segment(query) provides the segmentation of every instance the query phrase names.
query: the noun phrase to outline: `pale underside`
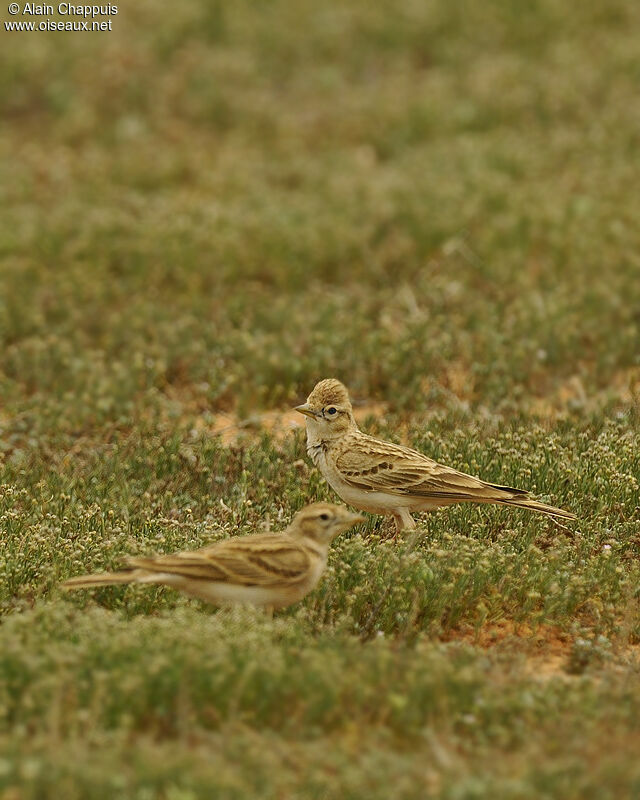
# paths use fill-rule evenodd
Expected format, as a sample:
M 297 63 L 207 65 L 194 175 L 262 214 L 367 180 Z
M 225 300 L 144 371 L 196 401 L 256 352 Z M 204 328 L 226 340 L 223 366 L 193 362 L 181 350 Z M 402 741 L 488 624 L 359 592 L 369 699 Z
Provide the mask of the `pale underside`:
M 308 448 L 309 455 L 333 489 L 346 503 L 371 513 L 394 516 L 398 530 L 416 527 L 410 512 L 429 511 L 461 502 L 496 503 L 514 505 L 549 514 L 572 518 L 571 514 L 536 501 L 524 490 L 492 484 L 438 463 L 419 452 L 403 446 L 378 440 L 355 429 L 336 439 L 321 442 L 310 440 Z
M 217 605 L 250 605 L 278 609 L 292 604 L 302 599 L 314 587 L 317 580 L 301 581 L 297 583 L 274 588 L 270 587 L 239 585 L 214 581 L 196 580 L 171 573 L 136 572 L 136 577 L 130 582 L 159 584 L 166 585 L 198 599 Z
M 206 548 L 169 555 L 129 558 L 127 564 L 131 569 L 127 571 L 74 578 L 66 582 L 67 588 L 78 588 L 119 583 L 150 583 L 167 585 L 200 599 L 217 604 L 231 604 L 240 603 L 277 608 L 286 606 L 299 600 L 316 586 L 326 566 L 327 548 L 283 533 L 268 533 L 247 537 L 225 540 Z

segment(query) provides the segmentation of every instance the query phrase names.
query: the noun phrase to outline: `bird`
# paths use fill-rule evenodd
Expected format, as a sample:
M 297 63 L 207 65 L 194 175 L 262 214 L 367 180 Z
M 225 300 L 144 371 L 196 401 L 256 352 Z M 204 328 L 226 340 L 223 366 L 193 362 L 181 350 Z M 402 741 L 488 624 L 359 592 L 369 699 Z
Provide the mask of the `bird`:
M 306 416 L 307 453 L 328 483 L 345 503 L 365 512 L 393 517 L 397 533 L 415 529 L 416 524 L 411 512 L 429 511 L 463 502 L 502 504 L 527 509 L 563 519 L 575 519 L 574 513 L 537 501 L 528 491 L 487 482 L 439 463 L 414 449 L 375 438 L 362 432 L 355 421 L 348 391 L 344 384 L 335 378 L 328 378 L 318 382 L 304 404 L 297 406 L 295 410 Z
M 217 605 L 252 605 L 272 610 L 286 607 L 299 601 L 315 588 L 326 568 L 329 546 L 335 537 L 364 518 L 351 512 L 344 506 L 320 502 L 306 506 L 297 513 L 285 531 L 240 536 L 220 541 L 201 549 L 168 555 L 128 557 L 124 571 L 74 577 L 61 584 L 65 590 L 71 590 L 132 583 L 166 585 L 209 603 Z

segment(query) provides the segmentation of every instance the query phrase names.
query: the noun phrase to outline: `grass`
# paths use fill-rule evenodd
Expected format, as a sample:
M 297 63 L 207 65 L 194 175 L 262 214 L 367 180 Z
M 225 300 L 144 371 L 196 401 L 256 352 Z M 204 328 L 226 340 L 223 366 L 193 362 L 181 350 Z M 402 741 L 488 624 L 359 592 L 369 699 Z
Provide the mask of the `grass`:
M 150 0 L 115 15 L 111 34 L 5 33 L 0 56 L 0 712 L 0 800 L 100 798 L 190 800 L 201 797 L 330 798 L 589 798 L 640 797 L 638 746 L 640 607 L 640 280 L 637 174 L 638 6 L 629 0 L 599 1 L 574 9 L 560 2 L 429 3 L 185 2 L 169 9 Z M 305 456 L 301 430 L 260 430 L 254 421 L 303 399 L 317 379 L 343 377 L 358 402 L 385 404 L 362 427 L 494 481 L 526 487 L 579 515 L 569 533 L 525 511 L 462 506 L 425 517 L 414 548 L 389 541 L 390 525 L 374 517 L 335 543 L 322 585 L 300 605 L 268 619 L 256 612 L 211 609 L 163 589 L 116 588 L 64 596 L 58 583 L 73 574 L 116 566 L 124 554 L 176 550 L 286 522 L 308 500 L 335 497 Z M 238 430 L 219 436 L 221 419 L 238 421 Z

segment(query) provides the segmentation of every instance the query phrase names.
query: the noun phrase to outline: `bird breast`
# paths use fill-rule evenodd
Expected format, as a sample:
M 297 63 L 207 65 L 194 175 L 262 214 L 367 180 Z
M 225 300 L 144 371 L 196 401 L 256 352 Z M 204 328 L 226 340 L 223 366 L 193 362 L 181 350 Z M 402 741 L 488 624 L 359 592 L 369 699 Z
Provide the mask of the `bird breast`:
M 400 506 L 408 506 L 408 501 L 404 498 L 394 496 L 384 492 L 365 490 L 352 486 L 346 482 L 338 470 L 326 444 L 316 443 L 307 447 L 308 453 L 315 466 L 319 469 L 325 479 L 344 502 L 361 510 L 376 514 L 388 514 Z

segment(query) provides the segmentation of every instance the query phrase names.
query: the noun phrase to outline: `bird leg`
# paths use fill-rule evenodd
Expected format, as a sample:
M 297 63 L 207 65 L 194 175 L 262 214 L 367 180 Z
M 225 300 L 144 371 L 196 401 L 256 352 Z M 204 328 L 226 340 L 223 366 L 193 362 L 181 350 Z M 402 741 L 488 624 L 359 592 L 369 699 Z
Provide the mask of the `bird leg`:
M 407 508 L 401 508 L 394 512 L 393 511 L 393 516 L 396 526 L 396 533 L 399 534 L 404 530 L 415 530 L 416 524 Z

